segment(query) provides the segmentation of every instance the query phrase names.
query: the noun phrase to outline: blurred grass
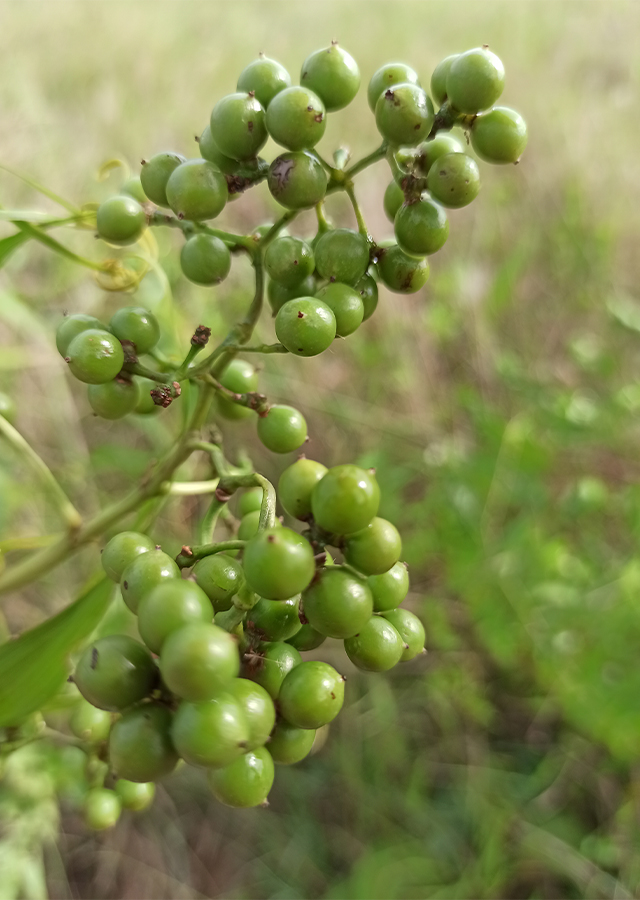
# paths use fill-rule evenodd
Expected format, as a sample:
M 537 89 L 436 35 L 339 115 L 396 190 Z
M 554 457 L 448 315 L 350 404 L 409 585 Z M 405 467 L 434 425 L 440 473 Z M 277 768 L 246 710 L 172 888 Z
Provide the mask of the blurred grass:
M 94 178 L 104 160 L 118 155 L 131 163 L 166 146 L 191 155 L 215 99 L 234 89 L 237 72 L 262 48 L 295 74 L 307 53 L 337 37 L 359 61 L 365 83 L 379 64 L 397 57 L 415 65 L 425 83 L 440 57 L 487 42 L 508 68 L 504 101 L 524 112 L 531 142 L 519 168 L 483 170 L 483 191 L 471 209 L 453 213 L 450 242 L 433 261 L 431 282 L 419 296 L 382 295 L 378 313 L 355 335 L 318 360 L 267 359 L 262 383 L 270 399 L 292 401 L 309 418 L 313 454 L 328 464 L 355 458 L 378 468 L 384 513 L 401 527 L 412 575 L 411 605 L 427 622 L 429 655 L 384 677 L 362 676 L 335 650 L 335 662 L 349 674 L 349 702 L 320 753 L 293 770 L 279 770 L 270 811 L 232 812 L 210 802 L 199 776 L 184 772 L 166 785 L 152 814 L 124 821 L 113 834 L 89 838 L 70 809 L 57 847 L 44 843 L 51 897 L 423 898 L 510 897 L 628 897 L 640 894 L 639 700 L 640 589 L 638 460 L 640 385 L 637 370 L 640 182 L 635 176 L 640 68 L 637 52 L 640 10 L 634 2 L 215 2 L 0 4 L 0 30 L 11 53 L 11 77 L 0 80 L 1 163 L 20 169 L 76 203 L 103 197 L 118 183 L 116 173 L 102 186 Z M 128 296 L 103 294 L 84 271 L 32 247 L 17 252 L 0 279 L 0 386 L 23 399 L 18 423 L 87 512 L 137 478 L 181 415 L 176 407 L 160 420 L 121 425 L 92 419 L 80 386 L 71 384 L 53 347 L 52 332 L 63 308 L 107 315 Z M 169 286 L 175 302 L 166 322 L 185 337 L 198 319 L 222 333 L 249 296 L 242 263 L 216 294 L 187 286 L 178 273 L 176 236 L 159 233 L 158 242 L 168 281 L 150 275 L 135 297 L 166 313 Z M 66 603 L 99 558 L 96 546 L 3 606 L 11 628 L 18 631 Z M 55 530 L 53 514 L 28 492 L 28 473 L 4 450 L 0 478 L 2 538 Z M 353 107 L 331 117 L 321 151 L 347 142 L 356 157 L 376 144 L 376 132 L 362 90 Z M 364 215 L 377 238 L 391 233 L 380 206 L 388 175 L 383 163 L 360 178 Z M 225 223 L 246 231 L 275 212 L 262 187 L 225 210 Z M 196 501 L 168 504 L 158 525 L 167 546 L 178 548 L 194 522 Z M 260 470 L 274 479 L 285 464 L 261 452 L 249 424 L 228 433 L 231 448 L 247 444 Z M 52 208 L 13 177 L 0 173 L 2 206 Z M 91 236 L 64 237 L 79 252 L 92 253 Z M 346 206 L 335 200 L 335 219 L 350 222 Z M 272 325 L 265 317 L 259 337 L 272 340 Z

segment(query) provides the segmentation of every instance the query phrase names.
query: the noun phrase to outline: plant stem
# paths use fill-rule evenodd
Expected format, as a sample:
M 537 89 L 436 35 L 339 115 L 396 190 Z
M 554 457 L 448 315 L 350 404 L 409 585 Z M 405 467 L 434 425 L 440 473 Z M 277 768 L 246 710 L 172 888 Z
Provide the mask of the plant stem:
M 215 478 L 206 481 L 188 482 L 176 482 L 168 483 L 167 493 L 174 496 L 195 496 L 213 493 L 218 486 L 220 478 Z
M 148 226 L 164 226 L 176 228 L 182 231 L 187 238 L 196 233 L 204 233 L 217 237 L 230 246 L 242 248 L 252 255 L 255 251 L 255 243 L 251 238 L 217 229 L 186 219 L 182 219 L 160 212 L 153 212 L 147 218 Z
M 355 194 L 353 182 L 349 181 L 344 184 L 344 189 L 348 196 L 353 208 L 358 226 L 359 233 L 364 236 L 368 240 L 370 240 L 370 234 L 368 230 L 362 213 Z
M 344 177 L 343 181 L 351 180 L 359 173 L 371 165 L 384 158 L 387 148 L 386 141 L 381 146 L 371 153 L 364 157 L 352 166 L 341 173 Z
M 242 549 L 247 542 L 239 539 L 215 543 L 210 543 L 188 548 L 190 552 L 182 551 L 176 558 L 176 562 L 180 568 L 188 568 L 195 564 L 198 560 L 211 555 L 229 550 Z
M 168 373 L 157 372 L 138 362 L 133 363 L 125 363 L 123 369 L 131 374 L 140 376 L 161 384 L 168 384 L 170 380 Z
M 291 210 L 282 215 L 260 241 L 258 245 L 261 251 L 264 251 L 269 244 L 275 239 L 280 231 L 291 221 L 298 215 L 299 210 Z

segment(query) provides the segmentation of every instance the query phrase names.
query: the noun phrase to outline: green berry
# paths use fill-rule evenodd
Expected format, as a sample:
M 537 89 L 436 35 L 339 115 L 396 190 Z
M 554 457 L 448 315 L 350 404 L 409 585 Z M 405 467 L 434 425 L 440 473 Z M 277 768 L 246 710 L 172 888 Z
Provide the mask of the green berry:
M 315 267 L 314 252 L 306 241 L 290 236 L 276 238 L 267 248 L 265 256 L 265 267 L 268 274 L 273 280 L 289 288 L 293 288 L 313 273 Z
M 140 415 L 155 415 L 160 411 L 161 407 L 155 404 L 150 392 L 158 386 L 155 381 L 142 377 L 135 377 L 134 382 L 139 386 L 139 398 L 134 412 Z
M 287 643 L 296 649 L 301 652 L 313 650 L 320 646 L 326 639 L 326 635 L 322 634 L 314 629 L 310 624 L 303 624 L 298 632 L 288 639 Z
M 316 483 L 327 473 L 327 468 L 319 462 L 302 457 L 282 472 L 278 484 L 278 497 L 285 510 L 293 517 L 304 521 L 311 516 L 311 495 Z
M 283 600 L 288 599 L 301 592 L 307 587 L 316 572 L 313 551 L 310 544 L 300 535 L 288 528 L 281 527 L 262 530 L 248 542 L 244 549 L 243 564 L 246 580 L 250 587 L 260 596 L 270 600 Z
M 168 181 L 173 171 L 185 161 L 185 157 L 179 154 L 170 152 L 163 152 L 155 155 L 143 164 L 140 176 L 142 187 L 147 197 L 156 205 L 167 208 L 170 206 L 166 191 Z
M 129 195 L 116 195 L 103 202 L 97 210 L 97 230 L 100 237 L 108 243 L 123 246 L 135 243 L 141 236 L 146 226 L 146 215 L 144 210 L 137 200 Z
M 180 263 L 183 274 L 195 284 L 204 285 L 220 284 L 228 275 L 231 268 L 231 255 L 227 245 L 214 235 L 196 234 L 189 238 L 183 246 L 180 255 Z
M 382 574 L 369 576 L 367 582 L 373 597 L 374 611 L 381 612 L 396 608 L 406 597 L 409 589 L 409 577 L 406 565 L 402 562 L 398 562 L 387 571 Z
M 69 723 L 70 728 L 74 735 L 83 741 L 92 744 L 100 743 L 108 738 L 111 727 L 111 715 L 108 711 L 97 708 L 91 703 L 81 698 L 75 707 Z
M 405 201 L 404 193 L 400 186 L 393 179 L 386 188 L 383 200 L 383 206 L 386 217 L 393 223 L 397 212 Z
M 148 696 L 157 681 L 157 668 L 147 648 L 137 641 L 125 635 L 109 635 L 95 641 L 86 648 L 79 660 L 74 673 L 74 681 L 83 697 L 96 707 L 104 710 L 115 711 L 123 709 Z
M 89 329 L 93 330 L 106 331 L 105 325 L 96 318 L 92 316 L 81 314 L 74 314 L 76 315 L 67 316 L 61 321 L 56 330 L 56 347 L 61 356 L 65 357 L 70 343 L 78 334 Z
M 101 562 L 105 572 L 111 580 L 119 583 L 125 569 L 138 556 L 153 550 L 155 546 L 153 540 L 144 534 L 126 531 L 115 535 L 106 545 L 101 556 Z
M 292 669 L 301 663 L 302 659 L 298 650 L 288 643 L 280 642 L 272 642 L 259 645 L 256 653 L 245 665 L 244 677 L 248 678 L 262 686 L 274 700 L 278 698 L 280 688 L 285 677 Z
M 172 729 L 172 738 L 177 751 L 184 760 L 192 765 L 217 767 L 226 766 L 239 756 L 246 750 L 250 735 L 249 725 L 241 704 L 231 693 L 223 692 L 204 702 L 185 702 L 181 703 L 174 717 Z
M 396 216 L 394 230 L 397 243 L 406 254 L 420 258 L 437 252 L 446 242 L 449 232 L 449 223 L 446 213 L 443 208 L 428 198 L 403 203 Z
M 244 578 L 241 566 L 230 557 L 222 553 L 218 553 L 204 558 L 198 561 L 192 570 L 197 584 L 208 597 L 212 604 L 215 612 L 223 611 L 231 607 L 231 599 L 244 582 Z
M 291 765 L 303 760 L 311 751 L 316 735 L 315 730 L 299 728 L 281 719 L 277 724 L 271 736 L 268 746 L 268 750 L 276 764 Z
M 73 338 L 68 345 L 65 358 L 68 362 L 71 373 L 79 380 L 88 384 L 102 384 L 113 380 L 119 373 L 124 363 L 124 354 L 121 342 L 113 335 L 105 330 L 95 328 L 82 331 Z
M 406 83 L 396 85 L 386 90 L 378 99 L 375 110 L 376 126 L 384 139 L 395 145 L 413 146 L 424 140 L 430 132 L 434 118 L 433 104 L 427 94 L 415 84 Z
M 392 291 L 398 293 L 414 293 L 421 289 L 429 278 L 429 265 L 427 259 L 418 259 L 407 254 L 397 245 L 393 243 L 384 247 L 380 247 L 378 251 L 378 265 L 381 281 Z
M 446 86 L 447 98 L 452 107 L 463 113 L 471 114 L 485 110 L 494 105 L 502 93 L 505 79 L 504 67 L 500 59 L 486 47 L 472 49 L 458 55 L 452 62 L 446 77 Z
M 419 85 L 418 75 L 413 69 L 403 63 L 390 63 L 383 66 L 376 71 L 371 79 L 368 88 L 368 102 L 371 110 L 375 112 L 377 101 L 382 94 L 391 87 L 398 84 L 405 83 Z
M 266 110 L 272 100 L 278 93 L 291 86 L 291 78 L 288 72 L 280 63 L 261 54 L 258 59 L 254 60 L 243 69 L 238 78 L 237 90 L 246 93 L 253 92 L 257 101 Z
M 262 501 L 264 493 L 261 487 L 253 487 L 243 491 L 238 502 L 238 512 L 241 517 L 252 511 L 259 511 L 262 505 Z
M 138 626 L 140 635 L 147 646 L 154 653 L 159 654 L 166 639 L 184 625 L 202 622 L 212 622 L 214 613 L 212 605 L 204 591 L 192 581 L 181 579 L 171 579 L 156 586 L 143 597 L 138 608 Z
M 371 593 L 364 579 L 358 578 L 339 566 L 330 566 L 323 569 L 303 597 L 304 614 L 310 624 L 315 630 L 328 637 L 343 639 L 356 635 L 371 616 L 373 611 L 373 602 Z
M 171 737 L 172 713 L 166 706 L 154 703 L 145 703 L 125 713 L 112 727 L 109 742 L 109 759 L 112 770 L 121 778 L 138 783 L 154 782 L 171 773 L 176 767 L 178 759 Z
M 187 624 L 170 634 L 163 644 L 160 659 L 160 670 L 166 686 L 184 700 L 197 701 L 209 700 L 228 685 L 229 681 L 239 674 L 239 658 L 237 642 L 230 634 L 214 624 L 204 623 Z
M 377 513 L 380 496 L 379 487 L 372 473 L 357 466 L 348 464 L 334 467 L 329 470 L 314 488 L 311 501 L 313 516 L 319 526 L 330 533 L 347 535 L 360 530 L 368 525 Z
M 160 338 L 160 326 L 155 316 L 143 307 L 123 307 L 116 311 L 110 320 L 109 329 L 121 341 L 129 341 L 133 343 L 138 354 L 145 354 L 154 348 Z
M 305 441 L 307 437 L 307 424 L 301 413 L 291 406 L 279 404 L 273 404 L 265 415 L 259 416 L 257 428 L 258 436 L 263 445 L 273 452 L 282 453 L 288 453 L 300 447 Z
M 344 678 L 329 664 L 319 661 L 305 661 L 288 673 L 283 682 L 279 696 L 279 704 L 282 715 L 290 724 L 305 729 L 316 729 L 332 721 L 340 711 L 344 700 Z
M 417 147 L 414 162 L 415 169 L 419 173 L 426 176 L 436 160 L 445 155 L 453 153 L 464 153 L 464 148 L 460 140 L 451 133 L 443 132 L 439 132 L 431 139 L 424 142 Z
M 275 142 L 293 151 L 307 150 L 313 148 L 323 136 L 326 127 L 325 108 L 320 98 L 312 91 L 302 86 L 292 86 L 278 93 L 270 103 L 266 116 L 266 125 L 269 133 Z
M 324 198 L 327 187 L 327 176 L 321 163 L 312 155 L 304 151 L 284 153 L 277 157 L 271 164 L 267 178 L 268 187 L 275 200 L 284 207 L 291 210 L 312 208 Z
M 247 743 L 247 750 L 253 750 L 263 745 L 267 742 L 275 724 L 276 713 L 272 699 L 266 690 L 258 684 L 245 678 L 235 678 L 231 683 L 229 690 L 240 706 L 244 714 L 249 730 L 249 737 Z
M 344 546 L 344 556 L 348 563 L 367 575 L 374 575 L 383 574 L 396 564 L 400 557 L 402 548 L 401 537 L 394 525 L 383 518 L 376 517 L 363 529 L 348 536 Z
M 405 646 L 400 661 L 407 661 L 412 659 L 423 651 L 425 640 L 425 632 L 424 627 L 416 615 L 404 609 L 398 608 L 383 613 L 383 618 L 390 622 L 399 634 Z
M 244 92 L 238 92 L 224 97 L 216 103 L 211 114 L 210 126 L 212 137 L 222 153 L 232 159 L 241 160 L 255 157 L 266 142 L 268 136 L 264 109 L 256 97 Z
M 255 510 L 242 517 L 238 529 L 237 536 L 238 540 L 248 540 L 256 535 L 259 529 L 260 510 Z
M 400 660 L 404 651 L 403 641 L 394 627 L 383 618 L 373 615 L 357 634 L 345 640 L 344 645 L 347 654 L 356 667 L 369 671 L 384 672 L 394 667 Z
M 506 107 L 496 107 L 475 117 L 471 129 L 471 142 L 474 150 L 480 158 L 490 163 L 499 164 L 517 163 L 527 144 L 528 137 L 526 124 L 522 116 L 514 110 Z
M 219 379 L 221 384 L 228 389 L 238 394 L 255 392 L 258 387 L 258 375 L 253 365 L 245 360 L 234 358 L 228 365 Z M 223 418 L 231 420 L 238 420 L 251 417 L 255 415 L 254 411 L 238 404 L 223 395 L 217 395 L 216 402 L 218 411 Z
M 315 247 L 315 262 L 318 273 L 324 278 L 350 284 L 354 284 L 363 277 L 369 264 L 369 245 L 364 235 L 350 229 L 340 228 L 325 232 L 319 239 Z
M 114 826 L 120 817 L 121 809 L 121 802 L 118 796 L 114 791 L 103 788 L 93 788 L 87 792 L 84 801 L 84 820 L 88 827 L 94 830 L 104 830 Z
M 133 176 L 124 182 L 121 188 L 121 193 L 133 197 L 138 203 L 143 204 L 148 202 L 148 198 L 146 195 L 142 186 L 141 178 L 138 176 Z
M 155 784 L 151 782 L 141 783 L 132 782 L 125 779 L 118 779 L 115 784 L 115 790 L 120 800 L 123 807 L 135 811 L 141 811 L 150 806 L 153 801 L 155 794 Z
M 88 401 L 94 413 L 103 418 L 111 420 L 122 418 L 135 410 L 140 398 L 140 391 L 139 384 L 126 378 L 118 376 L 115 380 L 101 384 L 91 384 L 88 388 Z
M 317 284 L 314 276 L 310 275 L 294 288 L 287 288 L 275 281 L 269 280 L 267 286 L 267 297 L 274 317 L 283 305 L 290 300 L 302 297 L 314 297 L 317 288 Z
M 363 322 L 371 317 L 377 308 L 378 300 L 378 289 L 376 281 L 368 272 L 356 284 L 354 288 L 359 294 L 362 300 L 364 313 L 363 316 Z
M 300 596 L 298 595 L 286 600 L 268 600 L 261 598 L 247 614 L 246 621 L 246 629 L 262 641 L 286 641 L 301 629 L 301 623 L 298 615 Z
M 349 285 L 335 281 L 326 285 L 317 292 L 317 298 L 326 304 L 333 311 L 336 321 L 336 334 L 340 336 L 345 337 L 353 333 L 362 323 L 364 315 L 364 305 L 358 292 Z
M 330 346 L 336 336 L 336 319 L 333 312 L 326 303 L 312 297 L 301 297 L 284 303 L 276 315 L 275 328 L 278 339 L 293 355 L 308 357 L 318 355 Z
M 432 74 L 430 85 L 431 85 L 431 92 L 434 101 L 440 108 L 447 99 L 447 90 L 446 85 L 447 79 L 452 63 L 458 58 L 459 54 L 454 54 L 446 57 L 437 64 Z
M 203 131 L 198 141 L 200 153 L 203 158 L 215 164 L 224 174 L 231 175 L 235 174 L 238 167 L 238 161 L 222 153 L 212 136 L 210 127 L 208 124 Z
M 267 796 L 272 786 L 274 778 L 274 765 L 270 754 L 263 746 L 245 754 L 224 768 L 208 771 L 208 780 L 214 796 L 224 805 L 236 808 L 248 808 L 265 804 Z
M 467 153 L 450 153 L 440 157 L 431 168 L 427 177 L 428 188 L 434 199 L 446 207 L 457 208 L 466 206 L 476 198 L 480 189 L 479 169 L 476 162 Z
M 227 183 L 224 176 L 214 164 L 204 159 L 191 159 L 181 164 L 172 173 L 167 183 L 166 190 L 170 207 L 178 217 L 196 221 L 215 218 L 223 209 L 228 199 Z
M 316 93 L 323 103 L 327 112 L 337 111 L 347 106 L 355 97 L 360 85 L 360 74 L 358 66 L 352 56 L 341 48 L 336 41 L 329 47 L 316 51 L 307 57 L 302 66 L 300 79 L 302 84 Z
M 167 580 L 180 578 L 180 571 L 174 560 L 160 549 L 154 549 L 135 558 L 124 570 L 122 574 L 121 585 L 122 596 L 126 604 L 132 612 L 137 613 L 140 602 L 145 595 L 157 585 Z

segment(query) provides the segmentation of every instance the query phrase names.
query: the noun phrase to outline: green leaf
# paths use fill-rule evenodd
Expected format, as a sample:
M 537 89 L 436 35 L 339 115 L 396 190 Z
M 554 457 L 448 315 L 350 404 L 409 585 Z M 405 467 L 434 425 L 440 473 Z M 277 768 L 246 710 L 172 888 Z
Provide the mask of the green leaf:
M 62 687 L 69 673 L 68 657 L 83 639 L 95 629 L 111 603 L 114 591 L 114 584 L 104 576 L 100 576 L 77 600 L 58 614 L 0 647 L 0 727 L 16 725 L 38 709 Z
M 23 231 L 17 233 L 0 240 L 0 268 L 6 263 L 12 253 L 31 237 Z

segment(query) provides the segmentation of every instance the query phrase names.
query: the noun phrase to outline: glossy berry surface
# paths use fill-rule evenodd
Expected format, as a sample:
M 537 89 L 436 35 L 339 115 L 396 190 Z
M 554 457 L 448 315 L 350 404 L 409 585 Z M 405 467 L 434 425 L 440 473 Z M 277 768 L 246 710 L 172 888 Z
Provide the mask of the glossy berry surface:
M 447 132 L 440 132 L 431 139 L 422 143 L 416 148 L 415 165 L 418 173 L 426 176 L 434 163 L 438 159 L 442 156 L 452 153 L 463 153 L 465 148 L 459 139 L 451 133 Z
M 358 232 L 344 228 L 340 228 L 324 232 L 315 245 L 315 259 L 317 271 L 323 278 L 351 284 L 355 284 L 366 272 L 369 262 L 369 246 L 366 238 Z
M 136 557 L 123 571 L 121 582 L 121 588 L 123 599 L 131 611 L 137 614 L 139 604 L 144 595 L 157 585 L 168 579 L 176 579 L 180 577 L 180 571 L 174 560 L 161 550 L 153 549 L 146 554 Z
M 114 826 L 117 822 L 121 813 L 121 802 L 118 796 L 114 791 L 103 788 L 93 788 L 86 793 L 83 806 L 84 820 L 88 827 L 94 830 L 104 830 Z
M 125 779 L 118 779 L 115 784 L 115 790 L 124 808 L 134 811 L 141 811 L 150 806 L 153 801 L 155 794 L 155 784 L 151 782 L 141 783 L 132 782 Z
M 275 322 L 275 330 L 279 341 L 294 355 L 309 357 L 317 355 L 327 349 L 334 340 L 336 333 L 336 319 L 331 309 L 320 300 L 310 297 L 301 297 L 285 303 L 278 311 Z
M 379 297 L 377 283 L 375 279 L 371 274 L 367 273 L 355 284 L 354 288 L 359 294 L 363 303 L 363 322 L 371 317 L 375 311 L 377 307 Z
M 382 518 L 376 517 L 363 529 L 347 537 L 344 546 L 344 553 L 346 561 L 365 574 L 370 575 L 382 574 L 390 569 L 400 558 L 402 547 L 400 534 L 392 523 Z
M 405 253 L 420 258 L 434 253 L 441 249 L 449 236 L 449 223 L 446 213 L 442 207 L 429 199 L 422 199 L 414 202 L 403 203 L 396 215 L 394 227 L 395 236 L 398 244 Z
M 146 535 L 138 532 L 125 531 L 115 535 L 106 545 L 101 556 L 101 563 L 108 577 L 115 582 L 119 583 L 125 569 L 137 556 L 155 549 L 155 545 L 152 539 Z
M 140 389 L 137 382 L 121 377 L 102 384 L 89 384 L 87 395 L 89 403 L 94 413 L 102 418 L 113 420 L 122 418 L 135 410 L 140 400 Z
M 376 616 L 372 616 L 356 635 L 344 641 L 345 650 L 350 659 L 358 668 L 369 671 L 378 672 L 386 671 L 394 667 L 401 659 L 403 652 L 403 642 L 399 634 L 393 626 L 383 618 Z
M 241 705 L 231 693 L 223 692 L 217 694 L 215 698 L 204 702 L 182 702 L 175 713 L 172 729 L 172 738 L 179 755 L 192 765 L 218 767 L 228 765 L 246 750 L 250 735 L 249 726 Z
M 275 404 L 270 407 L 268 414 L 259 417 L 257 428 L 258 436 L 263 445 L 273 452 L 280 453 L 288 453 L 299 448 L 305 441 L 307 437 L 307 424 L 301 413 L 289 405 Z
M 245 665 L 245 677 L 261 685 L 275 701 L 278 697 L 282 683 L 287 674 L 302 662 L 299 651 L 289 644 L 282 642 L 264 643 L 259 646 L 256 653 Z
M 143 307 L 122 307 L 114 313 L 109 323 L 109 330 L 121 341 L 131 341 L 135 346 L 137 353 L 144 354 L 154 348 L 160 338 L 160 326 L 155 316 Z
M 208 774 L 208 780 L 212 791 L 217 800 L 227 806 L 235 808 L 248 808 L 258 806 L 265 802 L 274 780 L 274 763 L 266 748 L 260 747 L 245 754 L 224 768 L 211 770 Z
M 214 611 L 210 600 L 201 588 L 192 581 L 176 578 L 157 585 L 143 597 L 138 608 L 138 627 L 140 635 L 147 646 L 154 653 L 159 654 L 167 637 L 184 625 L 202 622 L 212 622 Z
M 326 639 L 326 635 L 322 634 L 307 623 L 302 625 L 299 631 L 286 641 L 300 652 L 309 651 L 318 648 Z
M 267 181 L 269 189 L 275 200 L 287 209 L 295 210 L 311 208 L 324 198 L 327 187 L 327 176 L 322 165 L 315 157 L 304 151 L 280 154 L 270 165 Z
M 222 385 L 236 394 L 255 392 L 258 387 L 258 375 L 253 365 L 246 360 L 234 358 L 225 369 L 219 379 Z M 237 420 L 253 417 L 255 414 L 253 410 L 235 403 L 227 397 L 220 394 L 216 397 L 216 401 L 219 413 L 226 419 Z
M 299 238 L 288 236 L 275 239 L 267 248 L 265 258 L 265 267 L 269 277 L 288 288 L 293 288 L 306 278 L 312 274 L 315 268 L 315 262 L 313 250 L 307 242 Z
M 428 95 L 417 85 L 406 83 L 393 86 L 381 94 L 376 104 L 375 115 L 377 128 L 384 139 L 395 145 L 408 146 L 416 145 L 425 139 L 433 126 L 434 114 L 433 105 Z
M 409 589 L 409 575 L 406 565 L 402 562 L 398 562 L 383 574 L 368 576 L 367 582 L 373 597 L 374 611 L 381 612 L 396 608 L 406 597 Z
M 238 540 L 248 540 L 257 534 L 259 528 L 260 514 L 260 510 L 254 510 L 243 516 L 239 525 L 237 535 Z
M 264 109 L 256 97 L 244 92 L 238 92 L 226 96 L 217 102 L 212 111 L 210 122 L 211 135 L 222 153 L 233 159 L 242 160 L 254 157 L 265 144 L 268 136 Z
M 313 148 L 323 136 L 326 127 L 325 108 L 320 98 L 312 91 L 303 86 L 292 86 L 278 93 L 271 102 L 266 114 L 266 123 L 268 131 L 274 141 L 292 151 L 307 150 Z
M 505 78 L 504 66 L 499 58 L 486 47 L 472 49 L 460 54 L 452 62 L 446 77 L 446 90 L 449 103 L 458 111 L 469 114 L 485 110 L 494 105 L 503 91 Z
M 136 414 L 143 415 L 154 415 L 160 412 L 160 407 L 155 404 L 150 392 L 157 387 L 156 382 L 143 377 L 135 377 L 134 382 L 139 386 L 139 398 L 135 410 Z
M 311 501 L 313 516 L 320 527 L 331 533 L 347 535 L 360 530 L 368 525 L 377 513 L 380 496 L 379 488 L 374 475 L 370 472 L 357 466 L 347 464 L 331 468 L 314 488 Z
M 267 298 L 273 314 L 275 316 L 283 305 L 290 300 L 302 297 L 313 297 L 317 289 L 317 283 L 314 276 L 309 276 L 293 288 L 288 288 L 273 280 L 269 280 L 267 286 Z
M 166 686 L 184 700 L 197 701 L 208 700 L 225 687 L 231 679 L 239 674 L 239 656 L 237 642 L 229 633 L 212 623 L 186 624 L 170 634 L 163 643 L 160 659 L 160 670 Z
M 99 320 L 93 316 L 81 314 L 74 314 L 74 315 L 64 317 L 56 329 L 56 347 L 61 356 L 66 356 L 69 345 L 75 336 L 89 329 L 102 331 L 106 330 L 105 325 Z
M 122 194 L 111 197 L 102 203 L 97 209 L 97 230 L 100 237 L 108 243 L 123 246 L 136 242 L 142 234 L 146 226 L 146 215 L 141 205 L 134 198 L 129 195 Z
M 231 682 L 229 690 L 240 706 L 244 714 L 249 730 L 247 749 L 252 750 L 266 743 L 274 727 L 276 714 L 273 702 L 267 691 L 261 686 L 252 681 L 245 678 L 236 678 Z
M 100 709 L 114 711 L 121 710 L 146 697 L 154 687 L 157 680 L 157 668 L 147 648 L 137 641 L 126 635 L 109 635 L 93 642 L 84 651 L 78 662 L 73 676 L 75 684 L 85 699 Z
M 145 703 L 127 712 L 112 726 L 109 741 L 109 760 L 111 768 L 118 777 L 138 783 L 154 782 L 171 773 L 177 764 L 178 757 L 171 738 L 171 727 L 173 715 L 166 706 L 155 703 Z
M 304 457 L 299 459 L 283 471 L 278 482 L 278 497 L 285 510 L 293 517 L 302 520 L 307 519 L 311 513 L 311 495 L 316 483 L 327 473 L 327 468 L 319 462 Z
M 419 81 L 417 73 L 410 67 L 404 63 L 397 62 L 393 63 L 389 63 L 379 68 L 372 77 L 368 86 L 368 102 L 371 110 L 375 112 L 377 102 L 379 98 L 386 90 L 395 85 L 402 83 L 418 85 Z
M 263 494 L 262 488 L 258 487 L 245 489 L 240 496 L 238 503 L 238 512 L 241 517 L 250 512 L 261 509 Z
M 425 642 L 425 631 L 421 621 L 413 613 L 404 609 L 398 608 L 384 613 L 383 616 L 398 632 L 403 642 L 407 645 L 404 649 L 401 658 L 402 661 L 408 661 L 414 658 L 423 651 Z
M 72 733 L 81 740 L 91 744 L 99 743 L 107 739 L 110 731 L 112 718 L 110 712 L 98 708 L 86 700 L 82 699 L 76 704 L 69 722 Z
M 223 154 L 213 138 L 209 124 L 207 125 L 198 139 L 198 145 L 201 156 L 205 159 L 215 164 L 224 174 L 233 175 L 237 170 L 239 164 L 237 160 Z
M 79 380 L 88 384 L 101 384 L 113 380 L 120 371 L 124 363 L 124 355 L 122 345 L 116 337 L 105 330 L 93 329 L 88 329 L 82 331 L 71 340 L 67 347 L 66 356 L 71 373 Z
M 314 52 L 303 62 L 300 78 L 301 84 L 315 92 L 321 99 L 328 113 L 344 108 L 356 97 L 360 84 L 360 71 L 353 57 L 335 42 L 328 47 Z
M 237 90 L 241 92 L 253 92 L 256 99 L 266 111 L 273 98 L 283 90 L 291 86 L 291 77 L 285 68 L 277 61 L 261 54 L 258 59 L 251 62 L 243 69 L 238 78 Z
M 166 191 L 168 180 L 175 169 L 185 161 L 185 157 L 179 154 L 171 152 L 162 152 L 155 155 L 143 164 L 140 176 L 142 187 L 147 197 L 155 204 L 162 207 L 169 207 Z
M 290 529 L 281 527 L 266 529 L 260 532 L 248 542 L 244 549 L 243 566 L 247 583 L 259 596 L 272 600 L 283 600 L 288 599 L 304 590 L 310 582 L 315 572 L 315 567 L 313 551 L 309 543 L 302 537 Z
M 180 263 L 183 274 L 193 283 L 206 286 L 220 283 L 228 276 L 231 266 L 231 256 L 228 247 L 218 238 L 213 235 L 197 234 L 189 238 L 183 246 L 180 255 Z
M 215 612 L 226 610 L 231 607 L 231 599 L 241 586 L 244 580 L 241 566 L 232 558 L 222 553 L 217 553 L 199 560 L 193 568 L 196 583 L 204 592 L 212 603 Z
M 120 192 L 133 197 L 138 203 L 143 204 L 149 201 L 145 193 L 139 176 L 133 176 L 125 181 L 122 185 Z
M 316 296 L 330 308 L 334 314 L 336 321 L 336 334 L 340 336 L 345 337 L 357 330 L 364 318 L 364 305 L 358 292 L 350 285 L 335 281 L 326 285 L 317 292 Z
M 228 195 L 227 183 L 224 176 L 214 164 L 204 159 L 192 159 L 183 163 L 174 170 L 166 185 L 167 199 L 172 210 L 178 217 L 197 221 L 215 218 L 223 209 L 227 201 Z
M 447 100 L 447 86 L 446 88 L 447 79 L 452 63 L 457 59 L 459 54 L 453 54 L 446 57 L 437 64 L 432 74 L 430 84 L 433 101 L 440 107 Z
M 394 180 L 390 182 L 385 190 L 383 201 L 383 209 L 388 220 L 393 223 L 397 212 L 405 201 L 404 193 L 399 185 Z
M 452 208 L 461 208 L 472 202 L 478 194 L 480 189 L 480 178 L 477 163 L 467 153 L 452 153 L 441 156 L 431 168 L 427 177 L 428 188 L 434 199 L 438 201 L 444 206 Z
M 320 575 L 305 593 L 303 599 L 304 614 L 310 624 L 315 630 L 328 637 L 344 639 L 357 634 L 373 613 L 373 602 L 371 593 L 364 579 L 358 578 L 339 566 L 330 566 L 323 569 Z
M 332 721 L 341 709 L 344 699 L 344 678 L 329 664 L 319 661 L 305 661 L 291 671 L 285 678 L 280 691 L 279 704 L 282 715 L 290 724 L 305 729 L 316 729 Z
M 267 600 L 263 598 L 259 599 L 256 605 L 248 612 L 246 620 L 246 629 L 262 641 L 285 641 L 297 633 L 301 629 L 301 624 L 298 613 L 300 596 L 298 595 L 287 600 Z
M 426 259 L 419 259 L 405 253 L 399 245 L 392 244 L 380 249 L 378 256 L 378 269 L 381 280 L 390 290 L 396 293 L 414 293 L 421 289 L 426 283 L 430 275 L 429 264 Z
M 528 137 L 526 124 L 522 116 L 514 110 L 506 107 L 495 107 L 487 112 L 480 114 L 474 119 L 471 129 L 471 142 L 474 150 L 481 159 L 494 164 L 503 164 L 516 163 L 526 148 Z
M 279 720 L 269 740 L 268 749 L 275 763 L 282 765 L 291 765 L 301 761 L 310 753 L 316 736 L 316 730 L 299 728 L 284 720 Z

